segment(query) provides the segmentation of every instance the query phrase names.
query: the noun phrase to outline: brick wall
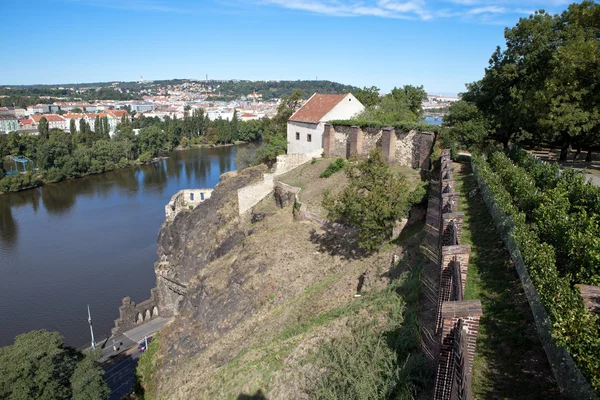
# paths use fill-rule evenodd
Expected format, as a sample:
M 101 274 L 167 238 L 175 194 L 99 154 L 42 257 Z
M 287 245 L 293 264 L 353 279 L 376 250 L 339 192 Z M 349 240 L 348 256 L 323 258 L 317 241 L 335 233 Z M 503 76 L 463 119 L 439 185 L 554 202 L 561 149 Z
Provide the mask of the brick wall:
M 453 177 L 452 163 L 449 150 L 443 150 L 440 158 L 439 183 L 432 192 L 434 196 L 429 202 L 427 223 L 438 223 L 439 275 L 438 303 L 436 319 L 436 333 L 439 337 L 438 360 L 434 393 L 434 399 L 439 400 L 462 399 L 471 399 L 470 388 L 476 340 L 479 328 L 479 318 L 483 315 L 480 300 L 465 301 L 463 297 L 466 283 L 471 248 L 469 244 L 462 244 L 462 230 L 464 219 L 464 213 L 457 212 L 460 193 L 455 192 L 456 182 Z M 429 229 L 435 230 L 435 226 Z

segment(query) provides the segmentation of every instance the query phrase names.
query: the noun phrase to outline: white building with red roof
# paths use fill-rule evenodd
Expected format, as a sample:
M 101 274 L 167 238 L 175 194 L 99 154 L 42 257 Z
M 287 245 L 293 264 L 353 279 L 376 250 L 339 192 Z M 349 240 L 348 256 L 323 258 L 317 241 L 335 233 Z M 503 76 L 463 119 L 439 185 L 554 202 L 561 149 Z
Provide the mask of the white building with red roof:
M 303 106 L 290 117 L 287 124 L 287 154 L 310 153 L 323 148 L 323 135 L 325 123 L 332 120 L 350 119 L 364 110 L 364 106 L 351 93 L 345 94 L 317 94 L 315 93 Z

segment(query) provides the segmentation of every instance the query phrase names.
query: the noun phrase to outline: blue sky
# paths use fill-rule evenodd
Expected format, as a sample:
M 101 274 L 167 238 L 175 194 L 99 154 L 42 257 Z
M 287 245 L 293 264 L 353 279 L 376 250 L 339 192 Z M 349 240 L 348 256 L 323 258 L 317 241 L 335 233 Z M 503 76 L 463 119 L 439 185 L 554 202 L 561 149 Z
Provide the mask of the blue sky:
M 378 86 L 384 92 L 403 84 L 423 85 L 428 92 L 450 94 L 462 92 L 465 83 L 480 79 L 495 46 L 503 44 L 503 29 L 540 8 L 553 13 L 564 11 L 570 2 L 561 0 L 204 0 L 72 0 L 17 1 L 0 0 L 0 15 L 4 16 L 0 29 L 2 48 L 0 55 L 0 84 L 69 83 L 121 80 L 189 78 L 242 79 L 325 79 L 358 86 Z

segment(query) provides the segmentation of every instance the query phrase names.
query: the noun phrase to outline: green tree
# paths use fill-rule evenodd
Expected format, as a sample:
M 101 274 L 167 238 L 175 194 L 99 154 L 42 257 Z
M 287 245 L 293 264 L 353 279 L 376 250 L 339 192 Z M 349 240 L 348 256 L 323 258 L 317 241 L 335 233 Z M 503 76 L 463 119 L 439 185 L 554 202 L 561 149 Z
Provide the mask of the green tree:
M 366 108 L 359 118 L 375 121 L 388 125 L 394 125 L 399 122 L 417 122 L 423 119 L 422 101 L 426 98 L 426 93 L 422 86 L 417 87 L 406 85 L 401 88 L 395 88 L 388 94 L 381 98 L 377 107 Z
M 323 204 L 328 213 L 328 218 L 357 227 L 359 231 L 359 246 L 368 251 L 377 250 L 383 242 L 391 237 L 393 227 L 397 221 L 405 216 L 411 205 L 412 200 L 406 178 L 402 175 L 392 173 L 380 150 L 374 149 L 368 157 L 356 162 L 348 163 L 345 170 L 350 184 L 338 195 L 325 194 Z
M 484 142 L 485 137 L 487 133 L 486 124 L 482 114 L 478 108 L 474 105 L 461 100 L 452 104 L 449 109 L 448 113 L 444 117 L 444 125 L 450 127 L 453 133 L 453 137 L 457 138 L 459 142 L 468 147 L 477 146 L 481 146 Z
M 40 137 L 44 138 L 48 138 L 49 132 L 49 125 L 47 119 L 43 116 L 42 116 L 38 124 L 38 130 Z
M 90 356 L 87 356 L 78 362 L 71 377 L 72 399 L 75 400 L 101 400 L 106 399 L 110 396 L 110 391 L 103 377 L 103 372 L 94 359 Z
M 70 127 L 69 129 L 71 134 L 74 135 L 77 131 L 75 120 L 76 119 L 70 119 Z
M 277 155 L 285 153 L 287 149 L 287 123 L 290 117 L 299 109 L 302 98 L 302 92 L 297 89 L 288 97 L 282 98 L 277 114 L 271 119 L 265 118 L 262 120 L 263 124 L 263 136 L 264 146 L 257 151 L 257 159 L 270 165 L 276 162 Z
M 13 345 L 0 348 L 0 398 L 7 399 L 40 399 L 44 400 L 72 398 L 75 394 L 71 385 L 72 378 L 76 377 L 76 382 L 89 382 L 90 386 L 98 390 L 99 396 L 86 398 L 103 399 L 108 398 L 108 392 L 102 377 L 102 371 L 96 363 L 92 360 L 85 362 L 85 369 L 81 368 L 75 377 L 74 373 L 77 369 L 76 364 L 84 361 L 83 355 L 74 349 L 64 346 L 63 342 L 58 333 L 39 330 L 17 336 Z M 87 397 L 76 397 L 82 399 Z
M 359 88 L 352 92 L 357 99 L 367 108 L 372 108 L 379 104 L 379 93 L 380 89 L 374 86 L 369 88 L 365 87 L 361 89 Z
M 233 140 L 234 141 L 239 140 L 239 122 L 238 113 L 236 109 L 234 109 L 234 112 L 231 121 L 230 120 L 231 133 Z
M 70 111 L 73 113 L 81 113 L 84 111 L 81 108 L 77 107 L 74 108 Z

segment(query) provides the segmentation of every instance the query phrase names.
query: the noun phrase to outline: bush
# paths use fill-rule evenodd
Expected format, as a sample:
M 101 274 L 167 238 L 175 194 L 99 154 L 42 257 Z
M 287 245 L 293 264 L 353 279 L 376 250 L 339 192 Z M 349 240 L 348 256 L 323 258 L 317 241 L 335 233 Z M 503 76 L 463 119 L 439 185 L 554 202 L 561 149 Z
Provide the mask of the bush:
M 24 174 L 20 173 L 13 175 L 6 176 L 0 180 L 0 191 L 5 192 L 14 191 L 18 191 L 39 186 L 42 184 L 42 175 L 36 172 L 28 172 Z
M 328 166 L 325 171 L 323 171 L 320 175 L 321 178 L 327 178 L 334 174 L 335 173 L 343 169 L 346 163 L 345 159 L 341 158 L 337 158 L 337 159 L 331 162 Z
M 357 163 L 351 163 L 347 165 L 346 170 L 350 183 L 338 196 L 330 196 L 329 192 L 324 193 L 323 206 L 328 211 L 328 218 L 359 228 L 359 246 L 368 251 L 374 251 L 386 240 L 390 238 L 396 221 L 404 217 L 412 205 L 411 200 L 422 198 L 422 195 L 415 195 L 413 199 L 409 193 L 409 188 L 406 178 L 402 175 L 393 174 L 379 149 L 373 149 L 369 156 Z
M 62 181 L 65 177 L 65 175 L 61 169 L 57 168 L 50 168 L 52 169 L 47 170 L 44 177 L 44 181 L 47 183 L 53 183 Z
M 151 160 L 152 160 L 153 156 L 151 152 L 143 152 L 139 157 L 139 161 L 143 163 L 145 163 Z

